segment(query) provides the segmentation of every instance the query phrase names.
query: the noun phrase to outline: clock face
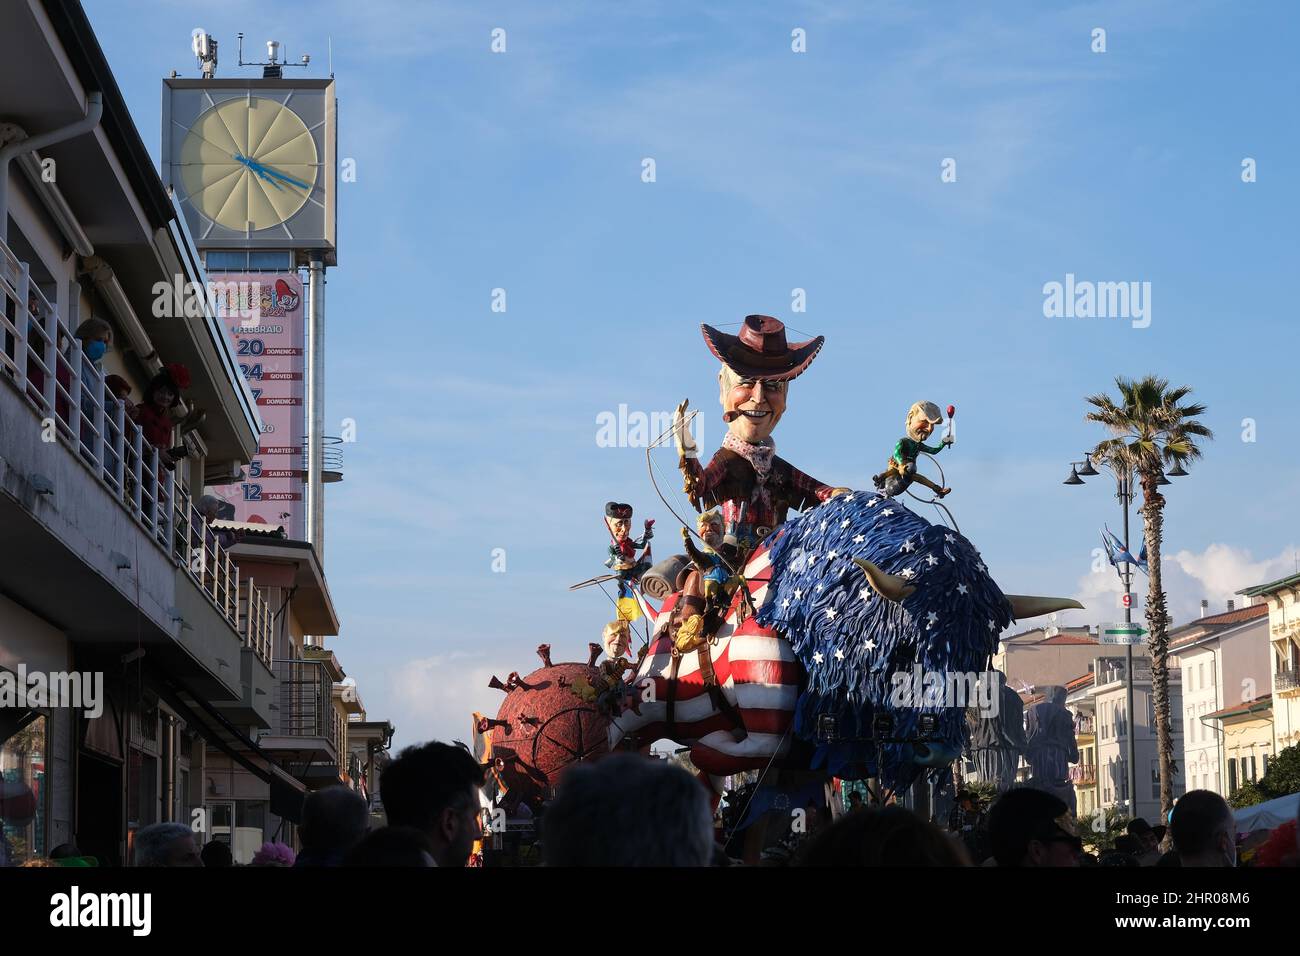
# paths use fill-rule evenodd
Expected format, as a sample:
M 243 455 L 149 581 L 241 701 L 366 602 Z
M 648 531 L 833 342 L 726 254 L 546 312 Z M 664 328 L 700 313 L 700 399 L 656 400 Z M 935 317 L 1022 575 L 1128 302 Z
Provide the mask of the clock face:
M 277 226 L 296 214 L 310 199 L 321 165 L 315 138 L 298 115 L 282 103 L 264 97 L 242 96 L 222 101 L 201 113 L 186 132 L 180 150 L 180 180 L 186 197 L 201 214 L 215 224 L 240 233 L 249 233 Z

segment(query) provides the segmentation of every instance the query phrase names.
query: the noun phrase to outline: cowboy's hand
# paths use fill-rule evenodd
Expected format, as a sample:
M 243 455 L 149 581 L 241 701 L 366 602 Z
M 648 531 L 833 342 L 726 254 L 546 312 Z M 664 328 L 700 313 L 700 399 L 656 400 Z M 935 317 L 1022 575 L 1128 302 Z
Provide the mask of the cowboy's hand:
M 684 526 L 680 529 L 681 535 L 684 541 L 690 541 L 690 530 Z
M 698 458 L 698 450 L 688 426 L 688 414 L 689 398 L 679 404 L 674 412 L 673 429 L 676 446 L 680 456 L 688 458 Z
M 852 489 L 845 487 L 837 487 L 832 490 L 829 497 L 832 498 L 851 492 Z
M 951 446 L 955 440 L 951 434 L 946 434 L 941 441 L 941 445 L 947 446 Z

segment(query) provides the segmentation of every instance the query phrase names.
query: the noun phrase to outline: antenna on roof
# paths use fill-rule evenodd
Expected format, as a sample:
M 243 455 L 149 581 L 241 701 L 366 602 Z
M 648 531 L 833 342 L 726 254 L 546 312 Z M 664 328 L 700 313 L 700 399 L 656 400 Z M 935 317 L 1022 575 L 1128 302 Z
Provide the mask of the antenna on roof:
M 192 32 L 192 50 L 199 63 L 202 79 L 213 79 L 218 60 L 217 56 L 218 42 L 202 28 L 195 28 Z
M 260 62 L 244 61 L 242 55 L 243 32 L 239 32 L 238 36 L 239 48 L 239 54 L 238 58 L 240 66 L 263 66 L 263 78 L 282 78 L 284 67 L 307 67 L 310 62 L 310 54 L 301 55 L 301 61 L 297 63 L 289 63 L 287 51 L 282 52 L 282 44 L 276 40 L 268 40 L 266 44 L 268 57 L 267 61 Z

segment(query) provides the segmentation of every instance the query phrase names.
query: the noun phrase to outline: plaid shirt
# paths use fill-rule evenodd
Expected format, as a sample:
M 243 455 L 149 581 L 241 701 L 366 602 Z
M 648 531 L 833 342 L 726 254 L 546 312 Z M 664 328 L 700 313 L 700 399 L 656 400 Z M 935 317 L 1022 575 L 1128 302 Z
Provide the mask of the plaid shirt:
M 706 468 L 695 458 L 683 458 L 682 467 L 692 488 L 688 488 L 692 504 L 699 510 L 720 505 L 726 527 L 736 526 L 738 539 L 752 547 L 785 522 L 790 508 L 803 511 L 828 499 L 834 489 L 801 472 L 780 457 L 774 458 L 766 486 L 770 502 L 765 503 L 759 495 L 757 477 L 752 465 L 742 456 L 726 448 L 720 448 Z M 746 505 L 743 523 L 740 519 L 741 504 Z

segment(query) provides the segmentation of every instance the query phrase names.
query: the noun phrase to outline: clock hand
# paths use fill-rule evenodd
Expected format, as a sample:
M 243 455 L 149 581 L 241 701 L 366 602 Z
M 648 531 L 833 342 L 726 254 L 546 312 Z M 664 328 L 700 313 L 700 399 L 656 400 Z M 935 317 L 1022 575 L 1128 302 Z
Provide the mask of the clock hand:
M 278 171 L 270 167 L 261 167 L 267 174 L 295 186 L 305 190 L 310 190 L 311 186 L 307 183 L 294 178 Z
M 271 178 L 266 167 L 257 162 L 239 154 L 236 154 L 235 159 L 243 164 L 261 178 L 273 185 L 278 190 L 284 190 L 281 186 Z

